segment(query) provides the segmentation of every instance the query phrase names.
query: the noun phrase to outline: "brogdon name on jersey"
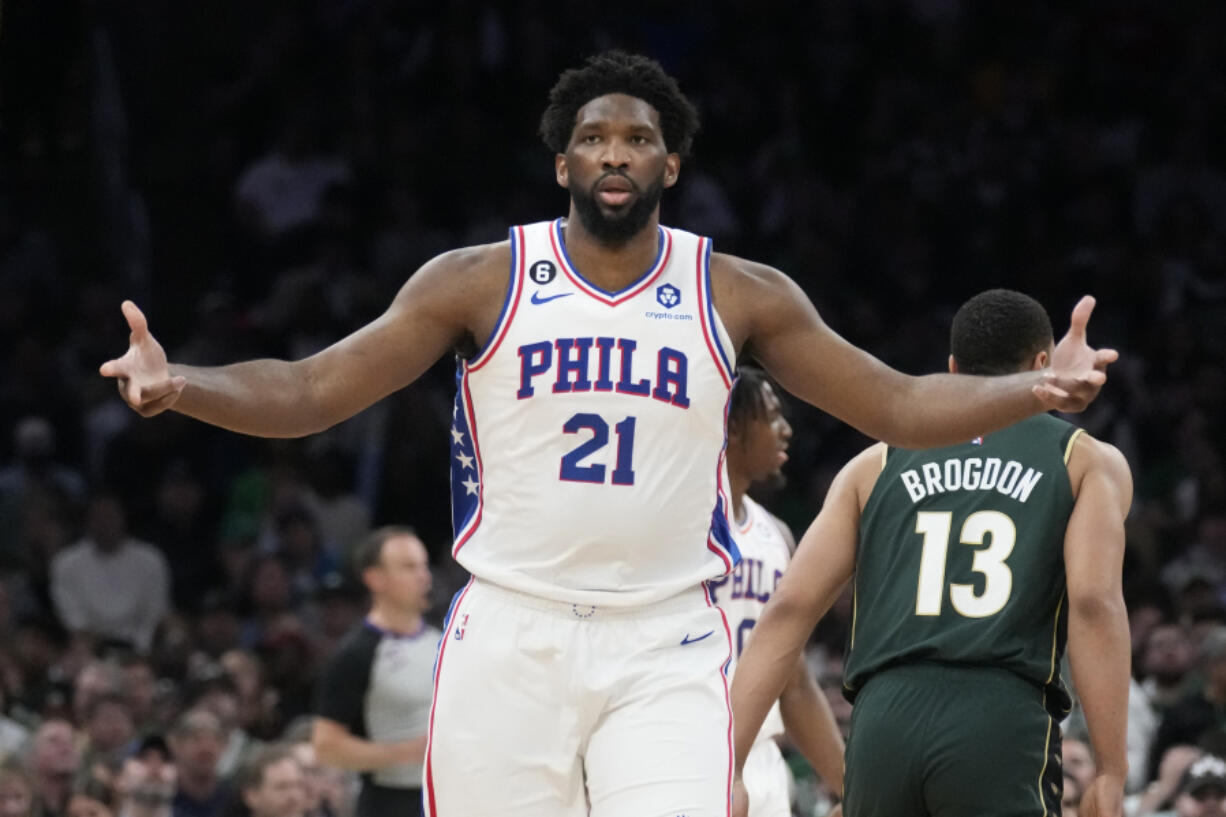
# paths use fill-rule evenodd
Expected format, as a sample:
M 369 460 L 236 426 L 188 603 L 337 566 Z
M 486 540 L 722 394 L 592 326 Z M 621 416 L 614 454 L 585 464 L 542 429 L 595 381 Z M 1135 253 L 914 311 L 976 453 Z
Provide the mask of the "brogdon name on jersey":
M 659 255 L 649 270 L 620 292 L 608 292 L 585 280 L 568 259 L 560 220 L 511 228 L 512 270 L 502 314 L 484 348 L 471 359 L 459 361 L 451 449 L 454 556 L 474 576 L 522 592 L 575 604 L 624 606 L 653 603 L 727 572 L 739 557 L 727 526 L 724 415 L 734 372 L 732 345 L 710 301 L 710 241 L 680 230 L 659 227 Z

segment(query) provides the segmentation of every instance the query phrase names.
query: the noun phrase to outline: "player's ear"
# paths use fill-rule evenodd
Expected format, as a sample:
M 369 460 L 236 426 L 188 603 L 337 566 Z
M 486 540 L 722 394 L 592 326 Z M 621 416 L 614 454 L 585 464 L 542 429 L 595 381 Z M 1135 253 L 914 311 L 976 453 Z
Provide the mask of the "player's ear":
M 950 373 L 956 374 L 958 373 L 958 369 L 956 361 L 952 353 L 948 358 L 948 369 Z
M 568 171 L 565 154 L 560 153 L 555 155 L 555 170 L 556 180 L 560 187 L 564 188 L 568 188 Z
M 1030 370 L 1035 371 L 1040 370 L 1047 367 L 1050 362 L 1050 357 L 1047 350 L 1042 350 L 1035 355 L 1031 363 Z
M 665 188 L 673 187 L 678 180 L 681 163 L 681 158 L 679 154 L 675 153 L 670 153 L 666 156 L 666 160 L 663 183 Z

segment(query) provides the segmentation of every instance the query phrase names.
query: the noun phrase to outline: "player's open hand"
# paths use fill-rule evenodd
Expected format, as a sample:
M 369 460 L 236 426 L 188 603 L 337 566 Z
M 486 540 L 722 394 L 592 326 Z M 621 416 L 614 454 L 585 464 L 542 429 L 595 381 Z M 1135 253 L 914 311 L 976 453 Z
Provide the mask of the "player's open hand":
M 99 371 L 103 376 L 116 378 L 120 395 L 129 406 L 145 417 L 150 417 L 172 407 L 178 399 L 186 383 L 186 377 L 171 375 L 166 355 L 162 347 L 149 332 L 145 316 L 132 301 L 126 300 L 120 306 L 130 328 L 129 348 L 123 356 L 103 363 Z
M 1032 389 L 1047 408 L 1067 412 L 1081 412 L 1093 401 L 1106 381 L 1106 367 L 1119 358 L 1118 352 L 1112 349 L 1094 349 L 1087 343 L 1086 330 L 1089 318 L 1096 300 L 1087 294 L 1078 302 L 1073 311 L 1069 330 L 1055 348 L 1050 367 L 1043 373 L 1043 380 Z

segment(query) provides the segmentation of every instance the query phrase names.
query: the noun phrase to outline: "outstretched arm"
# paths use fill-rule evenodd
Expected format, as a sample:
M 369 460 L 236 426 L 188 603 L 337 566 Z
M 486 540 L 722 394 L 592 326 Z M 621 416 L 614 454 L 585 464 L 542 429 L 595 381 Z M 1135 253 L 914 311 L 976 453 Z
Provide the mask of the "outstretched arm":
M 149 331 L 144 315 L 130 300 L 122 308 L 131 330 L 128 353 L 101 366 L 101 375 L 117 378 L 121 397 L 144 417 L 171 409 L 232 431 L 267 437 L 296 437 L 318 432 L 349 417 L 410 382 L 467 335 L 480 330 L 483 306 L 500 305 L 509 265 L 499 263 L 497 248 L 474 248 L 440 255 L 411 277 L 382 316 L 319 353 L 298 361 L 258 360 L 217 367 L 197 367 L 169 364 L 162 348 Z
M 1087 296 L 1074 309 L 1069 331 L 1056 348 L 1051 367 L 1041 372 L 989 377 L 943 374 L 911 376 L 899 372 L 843 339 L 825 324 L 803 291 L 784 274 L 769 267 L 721 256 L 722 274 L 712 278 L 717 283 L 716 302 L 734 338 L 745 343 L 745 352 L 757 359 L 785 389 L 872 437 L 900 447 L 919 448 L 952 444 L 1005 427 L 1044 410 L 1081 411 L 1095 398 L 1106 379 L 1105 368 L 1119 356 L 1113 349 L 1094 350 L 1086 342 L 1086 326 L 1095 301 Z
M 1068 647 L 1074 682 L 1085 716 L 1098 771 L 1094 782 L 1084 795 L 1082 813 L 1115 817 L 1121 814 L 1123 788 L 1127 773 L 1127 723 L 1131 649 L 1127 614 L 1122 593 L 1122 568 L 1125 540 L 1124 521 L 1132 500 L 1132 478 L 1126 461 L 1116 448 L 1084 436 L 1078 439 L 1070 460 L 1070 475 L 1076 491 L 1076 503 L 1066 531 L 1064 551 L 1068 599 Z
M 794 557 L 763 612 L 741 657 L 734 675 L 731 694 L 734 717 L 734 740 L 737 776 L 768 711 L 795 673 L 803 646 L 816 622 L 832 605 L 853 573 L 861 504 L 857 483 L 870 469 L 879 469 L 880 449 L 874 445 L 843 468 L 833 482 L 822 509 L 802 539 Z

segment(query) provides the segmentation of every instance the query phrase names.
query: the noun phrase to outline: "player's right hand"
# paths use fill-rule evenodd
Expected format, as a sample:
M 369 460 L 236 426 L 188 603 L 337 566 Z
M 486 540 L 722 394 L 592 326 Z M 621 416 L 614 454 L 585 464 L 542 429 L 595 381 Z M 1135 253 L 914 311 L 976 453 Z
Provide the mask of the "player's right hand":
M 1123 783 L 1122 779 L 1109 775 L 1098 775 L 1083 794 L 1078 809 L 1079 817 L 1122 817 Z
M 129 348 L 123 356 L 103 363 L 99 370 L 103 376 L 116 378 L 120 395 L 128 405 L 144 417 L 151 417 L 172 407 L 178 400 L 186 383 L 186 377 L 171 375 L 166 355 L 162 347 L 149 332 L 145 316 L 131 300 L 125 300 L 120 307 L 130 329 Z
M 749 805 L 747 791 L 740 775 L 734 776 L 732 794 L 731 817 L 748 817 L 748 811 Z

